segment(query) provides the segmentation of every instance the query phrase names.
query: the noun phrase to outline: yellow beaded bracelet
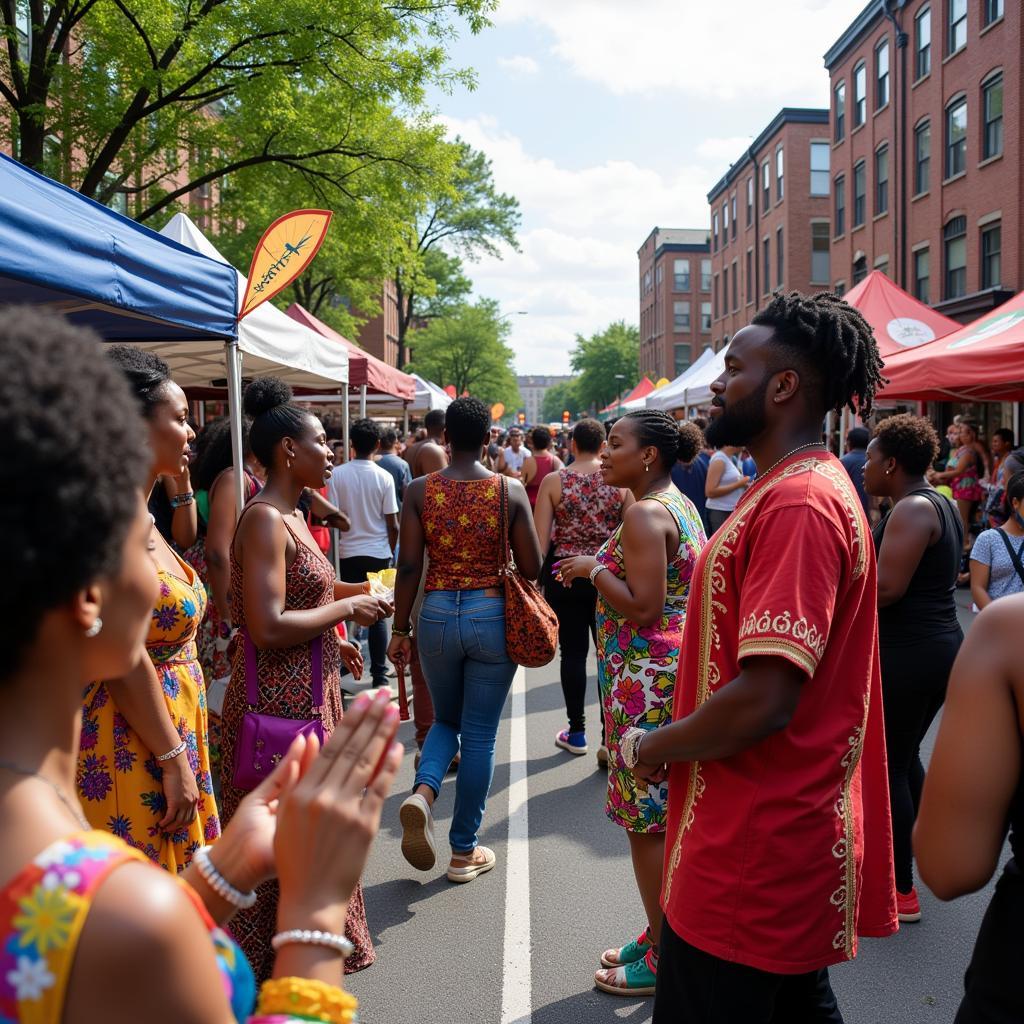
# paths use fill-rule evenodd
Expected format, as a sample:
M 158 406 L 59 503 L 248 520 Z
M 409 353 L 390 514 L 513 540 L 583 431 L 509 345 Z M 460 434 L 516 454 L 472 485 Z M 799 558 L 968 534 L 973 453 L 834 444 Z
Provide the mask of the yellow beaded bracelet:
M 261 1015 L 286 1015 L 327 1024 L 354 1024 L 359 1001 L 341 988 L 316 980 L 294 977 L 269 979 L 261 987 L 257 1011 Z

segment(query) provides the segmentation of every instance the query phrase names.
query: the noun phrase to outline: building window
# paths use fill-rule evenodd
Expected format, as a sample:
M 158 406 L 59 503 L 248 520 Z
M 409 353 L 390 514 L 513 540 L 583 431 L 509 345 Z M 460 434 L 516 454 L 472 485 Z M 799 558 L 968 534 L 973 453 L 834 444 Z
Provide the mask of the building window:
M 780 146 L 776 152 L 776 199 L 780 201 L 784 198 L 784 149 Z
M 838 237 L 844 234 L 845 230 L 845 178 L 841 175 L 835 179 L 834 186 L 834 191 L 835 201 L 834 205 L 835 223 L 835 236 Z
M 925 8 L 919 12 L 915 18 L 915 79 L 920 79 L 931 73 L 931 13 L 930 8 Z
M 737 199 L 735 193 L 731 197 L 730 203 L 731 205 L 731 236 L 732 240 L 736 240 L 737 228 Z
M 840 281 L 835 283 L 833 287 L 833 291 L 837 296 L 841 298 L 845 293 L 845 281 Z
M 926 121 L 916 127 L 914 131 L 914 194 L 921 194 L 929 190 L 930 168 L 930 122 Z
M 839 142 L 844 138 L 845 130 L 846 100 L 846 87 L 845 82 L 840 82 L 836 87 L 834 91 L 834 141 Z
M 982 156 L 986 159 L 1001 155 L 1003 151 L 1003 76 L 1001 71 L 982 84 L 982 102 L 984 122 L 983 147 Z
M 701 277 L 700 290 L 703 292 L 710 292 L 712 287 L 711 283 L 712 279 L 712 261 L 709 259 L 701 259 Z
M 659 264 L 656 271 L 656 282 L 659 286 L 662 282 L 663 278 L 663 266 Z
M 691 291 L 690 261 L 688 259 L 674 259 L 673 287 L 675 291 Z
M 753 250 L 748 249 L 746 256 L 746 286 L 745 291 L 747 305 L 754 301 L 754 285 L 753 262 Z
M 747 180 L 746 203 L 746 226 L 751 227 L 753 217 L 754 195 L 754 179 L 751 175 Z
M 966 168 L 967 140 L 967 105 L 966 98 L 962 97 L 952 103 L 946 110 L 946 152 L 945 177 L 949 178 L 964 172 Z
M 677 332 L 689 331 L 691 325 L 690 320 L 690 305 L 689 301 L 677 301 L 673 303 L 673 330 Z
M 875 205 L 875 215 L 885 214 L 888 210 L 889 158 L 888 146 L 884 145 L 875 152 L 875 173 L 874 177 Z
M 866 119 L 866 64 L 862 62 L 855 67 L 853 78 L 854 82 L 853 115 L 853 124 L 855 128 L 863 124 Z
M 713 245 L 713 251 L 717 253 L 719 246 L 719 215 L 717 211 L 713 214 L 713 227 L 712 231 Z
M 875 98 L 876 110 L 882 108 L 888 104 L 890 97 L 890 53 L 888 40 L 884 40 L 875 50 L 875 71 L 876 75 L 875 90 Z
M 811 282 L 826 285 L 830 282 L 830 228 L 828 222 L 812 222 L 811 227 Z
M 815 196 L 827 196 L 829 192 L 830 154 L 830 145 L 826 142 L 810 142 L 810 195 Z
M 994 288 L 1001 286 L 1001 224 L 997 223 L 983 229 L 981 233 L 981 285 L 983 289 Z
M 714 316 L 717 318 L 722 316 L 722 309 L 720 301 L 720 283 L 719 274 L 714 274 Z
M 863 280 L 867 275 L 867 261 L 866 257 L 862 255 L 854 261 L 852 269 L 852 284 L 855 286 Z
M 966 216 L 958 216 L 947 222 L 943 230 L 945 264 L 944 299 L 953 299 L 966 295 Z
M 1004 16 L 1004 0 L 984 0 L 984 26 L 987 26 Z
M 722 244 L 723 248 L 728 244 L 729 228 L 729 222 L 730 214 L 728 200 L 722 204 Z
M 964 47 L 967 41 L 967 16 L 968 0 L 948 0 L 947 45 L 947 54 L 955 53 Z
M 865 217 L 866 197 L 866 168 L 863 160 L 854 165 L 854 187 L 852 224 L 854 228 L 863 225 Z
M 729 310 L 729 266 L 724 266 L 722 273 L 722 302 L 720 308 L 720 316 L 725 316 Z
M 762 244 L 763 250 L 762 258 L 763 280 L 763 293 L 767 294 L 771 291 L 770 280 L 771 263 L 770 258 L 770 239 L 765 237 Z
M 738 263 L 734 260 L 732 267 L 732 308 L 734 312 L 738 310 L 739 306 L 738 295 Z
M 766 160 L 762 165 L 762 213 L 768 213 L 771 201 L 770 180 L 771 169 L 770 162 Z
M 778 227 L 776 233 L 776 285 L 779 289 L 783 286 L 784 278 L 784 258 L 783 235 L 783 227 Z
M 700 327 L 701 331 L 710 331 L 712 318 L 712 304 L 706 301 L 701 303 L 701 322 Z
M 915 298 L 927 305 L 930 301 L 929 295 L 930 275 L 930 253 L 928 247 L 915 252 L 913 258 L 914 279 L 913 286 Z
M 691 349 L 689 343 L 684 344 L 676 344 L 674 347 L 674 376 L 678 377 L 690 367 L 691 359 L 690 361 Z

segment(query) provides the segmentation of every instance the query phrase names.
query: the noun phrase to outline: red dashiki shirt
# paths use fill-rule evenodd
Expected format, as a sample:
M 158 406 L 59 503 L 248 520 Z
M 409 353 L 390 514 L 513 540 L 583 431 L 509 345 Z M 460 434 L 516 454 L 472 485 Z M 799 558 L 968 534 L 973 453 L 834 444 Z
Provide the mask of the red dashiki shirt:
M 693 946 L 719 958 L 778 974 L 807 973 L 856 956 L 857 936 L 887 936 L 897 929 L 890 815 L 878 652 L 875 555 L 862 505 L 841 463 L 830 454 L 806 454 L 792 457 L 749 489 L 728 521 L 705 546 L 693 575 L 674 705 L 674 719 L 685 717 L 738 675 L 743 657 L 770 655 L 788 659 L 808 674 L 797 708 L 788 726 L 737 755 L 720 760 L 674 764 L 671 768 L 662 905 L 672 930 Z

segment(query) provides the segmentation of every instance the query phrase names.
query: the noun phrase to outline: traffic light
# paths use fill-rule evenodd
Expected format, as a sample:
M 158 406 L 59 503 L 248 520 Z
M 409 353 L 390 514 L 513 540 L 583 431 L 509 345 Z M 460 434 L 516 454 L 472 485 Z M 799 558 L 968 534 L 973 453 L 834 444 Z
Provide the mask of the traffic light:
M 570 413 L 568 410 L 564 410 L 562 414 L 562 420 L 563 426 L 568 426 L 570 421 Z
M 525 425 L 526 420 L 526 416 L 525 412 L 519 412 L 517 415 L 517 420 L 520 425 Z

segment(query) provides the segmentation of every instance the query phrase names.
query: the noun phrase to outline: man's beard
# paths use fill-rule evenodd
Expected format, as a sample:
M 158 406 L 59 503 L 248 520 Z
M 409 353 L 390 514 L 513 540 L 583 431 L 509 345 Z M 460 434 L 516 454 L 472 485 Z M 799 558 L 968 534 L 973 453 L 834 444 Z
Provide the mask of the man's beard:
M 765 400 L 771 375 L 766 374 L 760 387 L 748 396 L 727 406 L 723 406 L 721 414 L 711 419 L 705 433 L 708 444 L 717 448 L 725 446 L 746 447 L 765 430 L 767 423 L 765 411 Z

